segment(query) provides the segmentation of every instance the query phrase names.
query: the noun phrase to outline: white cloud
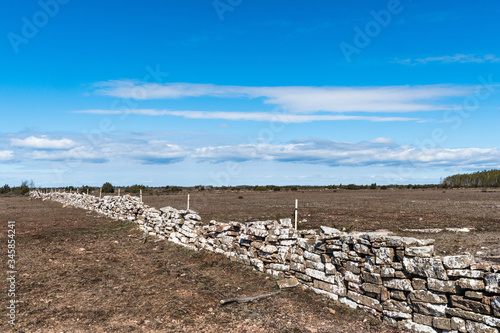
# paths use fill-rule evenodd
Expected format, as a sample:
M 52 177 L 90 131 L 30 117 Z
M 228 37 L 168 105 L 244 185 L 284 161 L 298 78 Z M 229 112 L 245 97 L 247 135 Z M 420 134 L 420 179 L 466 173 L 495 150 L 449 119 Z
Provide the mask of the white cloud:
M 350 143 L 313 139 L 305 139 L 286 144 L 275 145 L 266 143 L 258 144 L 231 145 L 199 148 L 194 151 L 193 157 L 201 161 L 215 162 L 232 161 L 269 160 L 273 161 L 318 164 L 324 164 L 332 166 L 348 166 L 355 167 L 372 165 L 381 166 L 390 166 L 405 165 L 415 167 L 458 166 L 470 166 L 493 167 L 500 165 L 500 150 L 496 148 L 444 148 L 422 149 L 411 146 L 400 146 L 395 144 L 393 140 L 387 139 L 376 139 L 368 142 Z
M 183 117 L 190 119 L 213 119 L 239 121 L 267 121 L 283 123 L 303 123 L 317 121 L 329 121 L 358 120 L 376 122 L 409 121 L 423 121 L 419 118 L 402 117 L 360 116 L 336 115 L 304 115 L 277 113 L 255 112 L 232 112 L 210 111 L 175 111 L 163 110 L 141 109 L 132 109 L 123 111 L 111 110 L 94 110 L 87 110 L 73 111 L 76 113 L 99 114 L 109 114 L 113 115 L 126 114 L 132 114 L 154 116 L 162 116 L 166 115 Z
M 44 149 L 65 150 L 73 148 L 78 144 L 71 140 L 66 138 L 58 139 L 50 139 L 45 136 L 37 137 L 32 136 L 25 139 L 11 139 L 11 145 L 15 147 L 19 147 L 37 149 Z
M 14 156 L 14 152 L 12 151 L 6 150 L 8 151 L 0 151 L 0 161 L 7 161 L 12 160 Z
M 453 85 L 399 86 L 365 87 L 333 87 L 293 86 L 267 87 L 229 86 L 209 84 L 175 83 L 164 84 L 146 83 L 125 80 L 102 82 L 97 85 L 96 93 L 121 98 L 146 99 L 168 99 L 206 96 L 224 98 L 263 98 L 265 104 L 271 104 L 292 113 L 300 113 L 329 112 L 337 113 L 354 112 L 411 112 L 445 110 L 452 109 L 448 103 L 436 103 L 436 100 L 465 96 L 471 92 L 472 87 Z
M 480 55 L 470 54 L 456 54 L 452 55 L 419 58 L 413 59 L 409 58 L 403 59 L 396 59 L 394 62 L 408 65 L 425 64 L 434 62 L 445 63 L 445 64 L 450 63 L 496 63 L 500 62 L 500 58 L 493 54 Z
M 96 163 L 101 163 L 106 161 L 107 159 L 103 153 L 95 151 L 87 147 L 83 146 L 79 146 L 69 150 L 47 151 L 46 150 L 34 151 L 27 155 L 34 160 L 59 161 L 78 161 Z

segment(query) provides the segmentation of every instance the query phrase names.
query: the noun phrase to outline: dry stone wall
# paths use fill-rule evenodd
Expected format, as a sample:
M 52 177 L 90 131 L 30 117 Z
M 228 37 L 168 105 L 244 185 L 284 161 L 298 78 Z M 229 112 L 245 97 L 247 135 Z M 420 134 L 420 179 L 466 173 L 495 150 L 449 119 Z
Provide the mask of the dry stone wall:
M 143 204 L 136 196 L 107 196 L 100 198 L 83 194 L 57 193 L 42 193 L 34 190 L 30 196 L 46 200 L 53 200 L 68 205 L 94 211 L 116 219 L 135 221 L 145 233 L 160 237 L 194 250 L 202 249 L 222 254 L 234 260 L 282 279 L 281 283 L 291 285 L 300 283 L 316 292 L 353 308 L 360 308 L 380 318 L 390 325 L 419 332 L 443 332 L 498 333 L 500 329 L 500 266 L 487 263 L 476 263 L 470 254 L 440 257 L 434 255 L 433 240 L 393 236 L 381 233 L 345 233 L 333 228 L 323 227 L 318 230 L 294 230 L 290 219 L 244 223 L 235 222 L 225 223 L 213 221 L 203 225 L 200 216 L 194 211 L 178 210 L 171 207 L 156 209 Z

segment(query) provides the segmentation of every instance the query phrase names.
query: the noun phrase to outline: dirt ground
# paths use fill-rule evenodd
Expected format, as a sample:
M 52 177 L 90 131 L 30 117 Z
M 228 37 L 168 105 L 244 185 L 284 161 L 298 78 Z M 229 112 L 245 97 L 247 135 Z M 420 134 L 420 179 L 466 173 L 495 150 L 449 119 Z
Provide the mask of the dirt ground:
M 221 306 L 219 302 L 223 298 L 256 295 L 276 290 L 276 281 L 270 277 L 211 253 L 190 251 L 171 243 L 150 238 L 144 242 L 141 233 L 133 223 L 115 221 L 81 209 L 67 208 L 56 202 L 32 200 L 26 197 L 0 197 L 0 253 L 7 253 L 7 221 L 15 221 L 16 239 L 16 290 L 17 310 L 16 323 L 13 327 L 7 323 L 7 270 L 4 263 L 0 281 L 0 299 L 1 307 L 0 332 L 265 332 L 400 332 L 396 329 L 386 327 L 361 311 L 355 311 L 336 305 L 329 300 L 299 287 L 282 291 L 276 296 L 243 305 L 233 304 Z M 252 195 L 243 193 L 249 203 Z M 165 204 L 180 206 L 174 201 Z
M 480 259 L 500 263 L 500 189 L 423 189 L 351 190 L 313 189 L 308 191 L 257 192 L 253 191 L 217 190 L 190 192 L 190 208 L 199 212 L 205 223 L 213 219 L 219 221 L 246 221 L 260 219 L 272 219 L 290 217 L 294 216 L 295 199 L 299 200 L 298 218 L 301 222 L 299 228 L 318 228 L 322 225 L 357 231 L 389 230 L 399 235 L 436 239 L 436 254 L 457 254 L 463 252 L 470 252 Z M 169 206 L 181 209 L 186 208 L 188 191 L 176 194 L 146 195 L 142 198 L 146 204 L 158 208 Z M 448 228 L 475 228 L 469 233 L 444 232 L 431 234 L 403 231 L 407 229 Z

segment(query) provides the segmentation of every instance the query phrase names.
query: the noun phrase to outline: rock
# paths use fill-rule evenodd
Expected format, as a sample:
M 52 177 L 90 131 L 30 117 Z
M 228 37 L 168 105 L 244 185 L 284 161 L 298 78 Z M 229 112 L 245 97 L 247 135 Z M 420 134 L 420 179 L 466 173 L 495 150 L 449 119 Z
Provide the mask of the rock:
M 445 311 L 448 305 L 440 304 L 423 303 L 418 302 L 413 304 L 414 310 L 416 312 L 424 315 L 445 317 Z
M 491 273 L 485 275 L 485 284 L 486 282 L 485 290 L 488 292 L 493 293 L 500 294 L 500 273 Z
M 444 330 L 450 330 L 451 328 L 451 322 L 450 318 L 435 317 L 434 319 L 433 317 L 433 327 Z
M 376 284 L 382 284 L 382 279 L 380 274 L 371 273 L 365 272 L 363 272 L 362 277 L 364 281 L 369 283 Z
M 493 315 L 497 317 L 500 317 L 500 296 L 495 296 L 491 298 L 491 306 L 493 311 Z
M 382 306 L 378 300 L 356 293 L 352 291 L 348 291 L 347 296 L 349 298 L 360 304 L 367 306 L 378 311 L 382 311 L 383 310 Z
M 457 293 L 457 290 L 456 281 L 444 281 L 436 279 L 430 278 L 428 278 L 427 283 L 428 289 L 436 291 L 452 293 Z
M 324 226 L 320 226 L 320 230 L 322 231 L 324 235 L 328 236 L 332 235 L 336 236 L 340 236 L 342 232 L 339 230 L 338 229 Z
M 275 246 L 271 245 L 267 245 L 261 248 L 262 253 L 263 252 L 268 253 L 274 253 L 278 251 L 278 248 Z
M 401 302 L 393 300 L 388 300 L 382 303 L 382 305 L 384 310 L 398 312 L 409 313 L 413 312 L 409 305 L 405 302 Z
M 405 257 L 403 261 L 404 266 L 408 273 L 426 277 L 431 278 L 435 278 L 443 280 L 448 280 L 448 277 L 442 263 L 440 259 L 430 258 L 425 258 L 415 257 L 411 258 Z
M 413 291 L 412 284 L 411 286 L 411 281 L 407 279 L 402 279 L 391 278 L 387 279 L 384 279 L 383 284 L 386 288 L 394 289 L 404 291 Z
M 456 330 L 462 333 L 466 333 L 467 332 L 465 320 L 462 319 L 457 317 L 452 317 L 451 320 L 451 328 L 452 330 Z
M 412 281 L 412 285 L 415 290 L 427 290 L 426 285 L 427 281 L 424 279 L 417 278 L 413 278 Z
M 295 278 L 288 278 L 286 279 L 278 280 L 277 283 L 280 289 L 289 288 L 297 286 L 299 283 L 297 279 Z
M 474 259 L 470 254 L 465 254 L 467 255 L 447 256 L 443 257 L 443 265 L 448 269 L 459 269 L 468 268 L 472 263 Z
M 488 326 L 484 324 L 471 321 L 466 321 L 466 326 L 467 332 L 472 333 L 498 333 L 498 330 L 492 327 Z
M 416 290 L 410 294 L 410 300 L 413 302 L 422 302 L 440 304 L 447 304 L 448 300 L 445 294 L 440 294 L 425 290 Z
M 430 246 L 410 247 L 405 248 L 405 254 L 409 256 L 424 257 L 430 258 L 434 253 L 434 247 L 435 246 L 431 245 Z
M 375 253 L 376 257 L 376 264 L 388 264 L 392 263 L 394 256 L 394 250 L 393 248 L 385 247 L 381 247 L 377 249 L 374 248 L 373 251 Z
M 460 278 L 457 282 L 461 289 L 479 290 L 483 290 L 485 289 L 485 285 L 483 281 L 482 280 L 478 280 L 466 278 Z
M 406 329 L 411 330 L 418 333 L 437 333 L 437 331 L 431 327 L 426 325 L 418 324 L 410 320 L 404 320 L 397 325 L 400 327 Z
M 479 302 L 467 299 L 461 296 L 455 295 L 451 295 L 451 302 L 452 306 L 457 307 L 461 309 L 484 314 L 490 314 L 491 310 L 489 305 Z

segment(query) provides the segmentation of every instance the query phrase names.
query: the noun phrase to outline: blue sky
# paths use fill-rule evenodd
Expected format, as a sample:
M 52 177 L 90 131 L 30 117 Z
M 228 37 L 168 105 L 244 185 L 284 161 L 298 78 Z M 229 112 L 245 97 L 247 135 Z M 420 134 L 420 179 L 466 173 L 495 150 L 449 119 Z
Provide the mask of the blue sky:
M 183 185 L 298 184 L 321 185 L 344 183 L 382 184 L 435 183 L 450 174 L 500 167 L 499 131 L 500 51 L 498 42 L 500 6 L 491 1 L 342 1 L 318 0 L 313 2 L 297 1 L 220 0 L 202 1 L 119 1 L 40 0 L 5 4 L 1 24 L 0 126 L 0 183 L 16 185 L 25 179 L 33 179 L 38 186 L 99 185 L 108 180 L 117 185 Z

